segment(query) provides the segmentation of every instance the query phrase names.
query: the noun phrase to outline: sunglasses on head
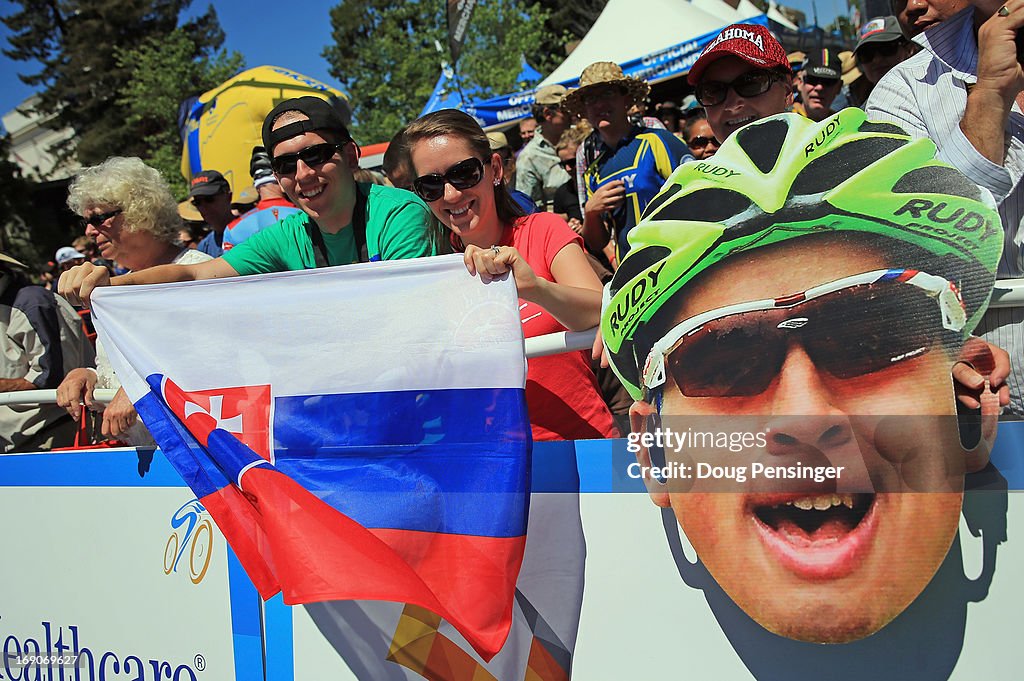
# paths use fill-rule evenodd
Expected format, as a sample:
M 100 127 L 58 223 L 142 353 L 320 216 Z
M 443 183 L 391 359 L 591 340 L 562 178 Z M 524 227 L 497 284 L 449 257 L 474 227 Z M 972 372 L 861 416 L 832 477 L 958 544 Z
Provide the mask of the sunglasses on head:
M 707 146 L 710 144 L 718 144 L 716 138 L 704 136 L 696 136 L 687 142 L 688 146 L 692 148 L 702 148 Z
M 84 217 L 81 220 L 83 225 L 91 225 L 94 227 L 98 227 L 108 220 L 122 213 L 122 209 L 118 208 L 105 213 L 95 214 L 88 218 Z
M 427 202 L 432 202 L 441 198 L 444 194 L 446 184 L 451 184 L 455 189 L 460 191 L 474 187 L 481 181 L 484 173 L 483 163 L 479 158 L 471 157 L 455 164 L 442 174 L 434 173 L 417 177 L 413 182 L 413 187 L 417 195 Z
M 751 397 L 765 392 L 781 371 L 792 343 L 798 341 L 817 369 L 839 379 L 849 379 L 881 371 L 924 354 L 965 327 L 966 313 L 956 287 L 945 279 L 914 270 L 895 269 L 874 271 L 823 284 L 798 294 L 722 307 L 682 321 L 654 345 L 645 363 L 642 381 L 648 391 L 661 387 L 669 374 L 682 394 L 688 397 Z
M 869 63 L 879 56 L 886 57 L 893 57 L 897 52 L 902 43 L 898 40 L 895 41 L 870 43 L 862 47 L 856 54 L 857 60 L 861 63 Z
M 307 147 L 297 152 L 275 156 L 271 161 L 272 170 L 279 175 L 287 176 L 295 173 L 297 169 L 297 164 L 300 159 L 308 167 L 318 167 L 324 164 L 332 158 L 336 152 L 340 152 L 348 142 L 341 144 L 323 143 Z
M 718 81 L 705 81 L 699 84 L 695 91 L 695 97 L 702 106 L 714 106 L 724 102 L 730 88 L 741 97 L 750 98 L 762 95 L 769 90 L 774 83 L 782 79 L 779 75 L 771 71 L 760 69 L 755 69 L 742 74 L 729 83 Z

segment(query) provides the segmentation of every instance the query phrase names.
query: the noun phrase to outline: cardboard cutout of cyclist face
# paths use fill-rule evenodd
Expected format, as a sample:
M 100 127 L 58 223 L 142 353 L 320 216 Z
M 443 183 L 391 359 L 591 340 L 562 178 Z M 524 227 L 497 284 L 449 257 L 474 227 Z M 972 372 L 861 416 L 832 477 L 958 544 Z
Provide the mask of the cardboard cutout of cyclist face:
M 701 561 L 722 588 L 752 619 L 776 634 L 803 641 L 837 644 L 867 637 L 888 624 L 922 593 L 948 552 L 959 524 L 964 474 L 979 464 L 961 445 L 951 373 L 964 344 L 950 319 L 964 312 L 947 281 L 973 275 L 947 271 L 916 275 L 930 265 L 920 250 L 869 234 L 835 232 L 793 239 L 734 253 L 695 276 L 662 307 L 669 312 L 653 337 L 665 336 L 664 383 L 631 409 L 632 443 L 655 505 L 670 508 Z

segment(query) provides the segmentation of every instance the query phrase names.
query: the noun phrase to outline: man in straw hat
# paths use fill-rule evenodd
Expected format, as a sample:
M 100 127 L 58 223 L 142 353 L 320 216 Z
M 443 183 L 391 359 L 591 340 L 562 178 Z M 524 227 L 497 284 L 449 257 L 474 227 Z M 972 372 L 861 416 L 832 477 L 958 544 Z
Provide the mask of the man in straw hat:
M 94 363 L 94 351 L 86 336 L 80 317 L 68 303 L 49 290 L 29 284 L 25 265 L 0 251 L 0 392 L 10 392 L 56 388 L 69 370 Z M 29 452 L 73 445 L 77 425 L 63 409 L 53 404 L 0 406 L 0 452 Z
M 579 87 L 565 95 L 561 106 L 570 114 L 585 118 L 595 130 L 584 142 L 577 158 L 581 205 L 584 216 L 584 237 L 589 247 L 597 251 L 603 249 L 613 234 L 620 259 L 629 249 L 628 232 L 638 221 L 644 209 L 679 163 L 691 158 L 684 143 L 670 132 L 631 124 L 627 114 L 630 107 L 644 100 L 650 88 L 643 80 L 625 76 L 619 65 L 609 62 L 596 62 L 583 69 Z

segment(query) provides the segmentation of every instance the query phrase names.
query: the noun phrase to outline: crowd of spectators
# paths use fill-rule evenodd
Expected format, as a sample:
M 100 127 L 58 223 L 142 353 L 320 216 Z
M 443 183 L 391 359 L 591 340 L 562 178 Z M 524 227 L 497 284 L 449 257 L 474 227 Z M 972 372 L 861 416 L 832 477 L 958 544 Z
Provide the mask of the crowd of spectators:
M 846 105 L 866 108 L 870 119 L 895 123 L 913 136 L 931 137 L 943 158 L 997 198 L 1006 243 L 999 276 L 1023 276 L 1020 179 L 1024 171 L 1024 121 L 1019 106 L 1024 79 L 1012 39 L 1024 22 L 1024 5 L 978 0 L 972 5 L 911 0 L 897 5 L 895 14 L 866 21 L 851 52 L 816 50 L 788 55 L 768 29 L 757 25 L 730 25 L 706 47 L 686 77 L 692 94 L 650 105 L 650 85 L 610 62 L 597 62 L 585 68 L 575 89 L 554 85 L 538 89 L 530 114 L 511 135 L 483 131 L 473 117 L 451 110 L 428 114 L 396 132 L 382 160 L 386 181 L 358 167 L 359 151 L 339 113 L 321 98 L 307 97 L 281 102 L 265 119 L 261 145 L 251 151 L 252 186 L 236 193 L 217 169 L 205 169 L 191 178 L 188 200 L 177 205 L 157 173 L 137 159 L 114 158 L 81 172 L 72 185 L 67 205 L 83 219 L 84 235 L 57 251 L 41 281 L 77 305 L 87 333 L 88 298 L 95 286 L 182 281 L 462 252 L 469 270 L 485 279 L 509 271 L 519 285 L 525 335 L 594 327 L 599 317 L 601 288 L 630 249 L 629 234 L 673 171 L 684 162 L 709 160 L 728 137 L 753 122 L 788 111 L 822 122 Z M 530 360 L 527 393 L 534 436 L 539 439 L 606 437 L 617 433 L 611 414 L 624 414 L 630 404 L 613 377 L 582 352 Z M 24 379 L 34 387 L 50 386 L 58 377 L 60 403 L 72 421 L 93 404 L 94 387 L 118 387 L 101 346 L 95 363 L 87 353 L 65 353 L 64 362 L 37 381 L 29 370 L 0 379 Z M 991 311 L 979 329 L 982 336 L 1014 357 L 1024 356 L 1024 322 L 1019 311 Z M 104 411 L 103 433 L 141 443 L 133 409 L 122 392 Z M 1010 411 L 1024 415 L 1022 372 L 1016 365 L 1009 379 Z M 49 296 L 53 309 L 66 313 L 64 300 Z

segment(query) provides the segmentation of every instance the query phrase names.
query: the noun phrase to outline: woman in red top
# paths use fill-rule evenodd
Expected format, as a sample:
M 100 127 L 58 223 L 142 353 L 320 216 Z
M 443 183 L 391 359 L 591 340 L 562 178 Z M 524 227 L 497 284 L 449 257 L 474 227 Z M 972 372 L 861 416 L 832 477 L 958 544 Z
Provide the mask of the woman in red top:
M 566 330 L 586 330 L 599 322 L 602 285 L 585 258 L 582 239 L 559 218 L 547 212 L 525 216 L 509 194 L 499 154 L 491 153 L 487 136 L 471 116 L 455 110 L 443 110 L 421 117 L 405 129 L 415 175 L 414 190 L 426 201 L 439 221 L 448 228 L 453 246 L 464 253 L 468 270 L 486 280 L 511 271 L 518 289 L 525 338 Z M 526 396 L 534 440 L 586 439 L 618 436 L 610 412 L 604 404 L 584 351 L 529 359 Z

